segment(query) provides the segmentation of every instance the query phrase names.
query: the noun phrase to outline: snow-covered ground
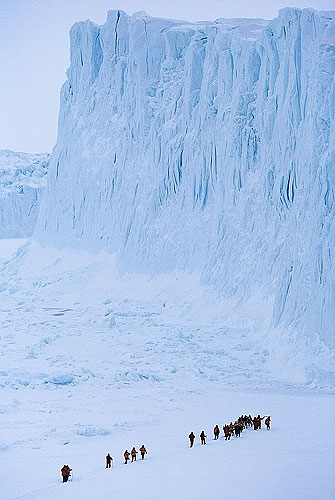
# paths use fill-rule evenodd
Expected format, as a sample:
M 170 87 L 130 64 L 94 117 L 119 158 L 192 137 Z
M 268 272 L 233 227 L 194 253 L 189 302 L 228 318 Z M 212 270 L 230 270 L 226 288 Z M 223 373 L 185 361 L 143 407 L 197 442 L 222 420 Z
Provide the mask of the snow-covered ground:
M 268 312 L 257 308 L 257 302 L 236 309 L 227 301 L 219 301 L 199 283 L 198 275 L 175 273 L 148 278 L 144 275 L 119 275 L 113 257 L 105 252 L 98 254 L 48 247 L 27 242 L 1 271 L 1 354 L 0 377 L 1 399 L 0 424 L 0 454 L 3 464 L 0 474 L 1 499 L 124 499 L 136 494 L 154 500 L 171 498 L 200 500 L 216 498 L 283 499 L 332 499 L 334 494 L 334 400 L 325 386 L 323 394 L 298 383 L 282 383 L 280 373 L 267 360 L 271 347 L 266 351 Z M 212 442 L 212 427 L 249 412 L 272 415 L 272 432 L 246 430 L 239 440 Z M 125 448 L 139 447 L 143 442 L 150 452 L 144 463 L 124 465 L 121 457 Z M 198 435 L 203 427 L 210 437 L 207 447 L 188 448 L 187 434 L 192 430 Z M 74 482 L 62 485 L 58 469 L 66 462 L 74 469 Z M 113 471 L 104 470 L 104 456 L 109 450 L 115 459 Z M 295 360 L 298 381 L 300 368 L 298 355 Z M 8 254 L 14 250 L 12 240 L 8 246 Z M 7 244 L 2 240 L 2 257 Z

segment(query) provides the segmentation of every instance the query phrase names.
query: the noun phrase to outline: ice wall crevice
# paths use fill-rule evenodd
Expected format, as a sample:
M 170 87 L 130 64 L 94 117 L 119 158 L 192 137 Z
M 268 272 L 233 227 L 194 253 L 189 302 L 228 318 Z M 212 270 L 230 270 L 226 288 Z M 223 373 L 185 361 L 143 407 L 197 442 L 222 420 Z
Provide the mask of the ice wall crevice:
M 196 23 L 151 18 L 142 12 L 129 17 L 122 11 L 109 12 L 106 24 L 100 27 L 89 22 L 77 23 L 71 31 L 71 63 L 61 97 L 58 140 L 51 162 L 50 173 L 37 228 L 34 237 L 40 241 L 98 250 L 105 247 L 118 255 L 120 269 L 156 274 L 177 268 L 200 271 L 204 282 L 216 289 L 218 294 L 241 300 L 251 297 L 256 289 L 273 298 L 273 325 L 284 330 L 293 326 L 296 332 L 334 344 L 334 291 L 335 275 L 332 251 L 334 247 L 335 95 L 335 14 L 289 8 L 281 11 L 273 21 L 220 19 L 214 22 Z

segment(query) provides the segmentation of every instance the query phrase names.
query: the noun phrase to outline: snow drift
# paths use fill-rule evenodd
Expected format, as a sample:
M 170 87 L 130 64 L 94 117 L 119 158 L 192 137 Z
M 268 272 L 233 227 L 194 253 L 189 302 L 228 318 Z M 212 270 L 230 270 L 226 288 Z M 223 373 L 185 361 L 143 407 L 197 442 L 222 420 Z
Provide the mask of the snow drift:
M 30 237 L 33 232 L 35 227 L 40 204 L 41 194 L 46 182 L 45 176 L 49 162 L 49 154 L 36 154 L 18 153 L 7 150 L 0 150 L 0 238 L 25 238 Z

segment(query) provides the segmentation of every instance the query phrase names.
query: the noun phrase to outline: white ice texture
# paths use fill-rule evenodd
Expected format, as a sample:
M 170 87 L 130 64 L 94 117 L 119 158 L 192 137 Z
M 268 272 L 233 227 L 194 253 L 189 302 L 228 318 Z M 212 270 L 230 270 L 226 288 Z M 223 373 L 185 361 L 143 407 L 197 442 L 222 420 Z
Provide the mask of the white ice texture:
M 192 23 L 154 18 L 140 12 L 130 17 L 121 11 L 110 11 L 105 24 L 100 27 L 89 21 L 76 23 L 71 30 L 71 61 L 67 81 L 62 88 L 58 140 L 51 160 L 48 181 L 34 237 L 41 243 L 78 247 L 95 251 L 104 248 L 117 255 L 120 269 L 156 275 L 177 270 L 201 272 L 203 283 L 212 287 L 221 296 L 243 301 L 256 295 L 273 298 L 272 325 L 274 333 L 289 331 L 334 345 L 335 303 L 334 225 L 335 153 L 335 12 L 317 12 L 311 9 L 285 8 L 272 22 L 256 19 L 219 19 L 214 22 Z
M 40 202 L 42 191 L 45 186 L 46 181 L 45 177 L 49 162 L 49 154 L 37 154 L 19 153 L 6 150 L 0 150 L 0 238 L 23 238 L 30 237 L 35 228 Z

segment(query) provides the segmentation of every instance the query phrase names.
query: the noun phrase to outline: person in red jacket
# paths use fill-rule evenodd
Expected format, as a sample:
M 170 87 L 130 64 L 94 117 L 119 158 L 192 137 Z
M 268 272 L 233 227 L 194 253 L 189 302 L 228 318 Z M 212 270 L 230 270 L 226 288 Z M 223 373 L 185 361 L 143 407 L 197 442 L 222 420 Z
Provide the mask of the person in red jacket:
M 130 459 L 130 454 L 128 450 L 126 449 L 124 453 L 125 464 L 127 464 L 129 459 Z
M 131 460 L 132 458 L 131 462 L 136 461 L 137 456 L 136 456 L 138 452 L 137 452 L 135 447 L 133 447 L 131 451 Z
M 145 456 L 146 453 L 147 455 L 147 451 L 144 445 L 144 443 L 139 450 L 141 454 L 141 459 L 143 460 Z
M 230 430 L 228 425 L 226 423 L 225 426 L 223 428 L 224 433 L 225 437 L 225 440 L 230 440 Z
M 63 483 L 67 482 L 69 478 L 70 474 L 72 470 L 68 465 L 64 465 L 61 469 L 61 473 L 63 481 Z

